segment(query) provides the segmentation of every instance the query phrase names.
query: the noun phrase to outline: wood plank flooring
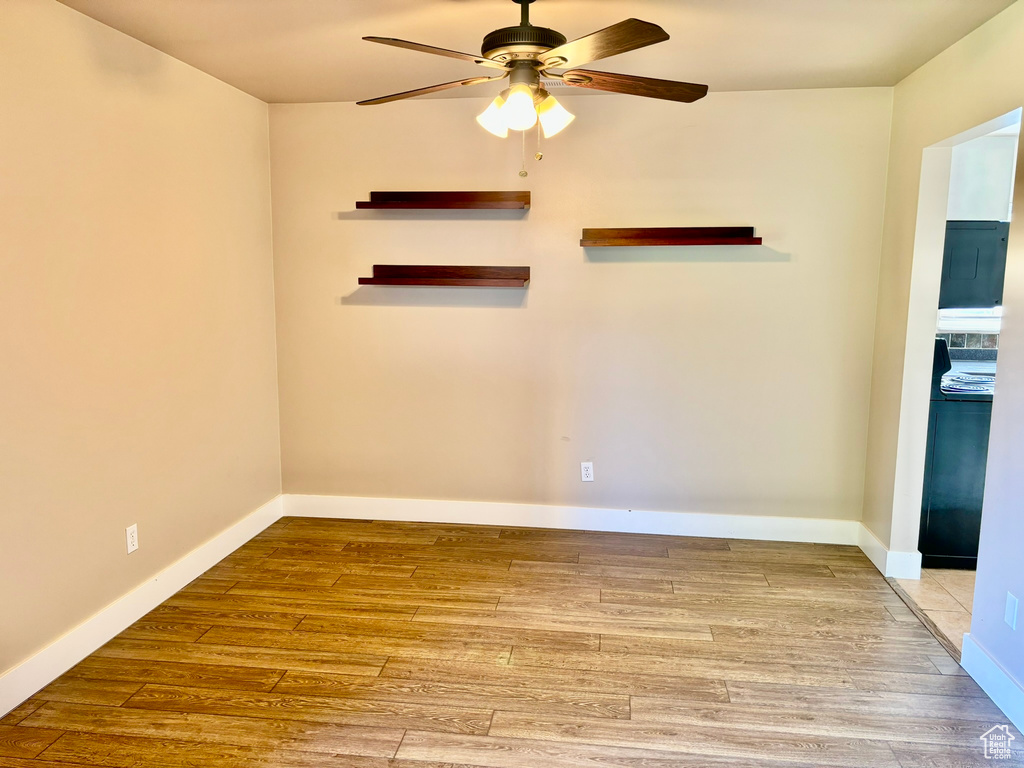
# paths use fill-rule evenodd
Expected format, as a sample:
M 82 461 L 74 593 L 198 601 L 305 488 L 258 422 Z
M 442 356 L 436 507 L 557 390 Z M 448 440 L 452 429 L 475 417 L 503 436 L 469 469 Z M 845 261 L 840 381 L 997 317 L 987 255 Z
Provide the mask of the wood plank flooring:
M 853 547 L 471 526 L 283 518 L 0 721 L 0 768 L 274 768 L 641 768 L 826 766 L 904 768 L 988 765 L 978 736 L 1007 720 L 914 616 L 860 551 Z M 1013 757 L 996 764 L 1024 767 L 1024 738 L 1016 732 Z

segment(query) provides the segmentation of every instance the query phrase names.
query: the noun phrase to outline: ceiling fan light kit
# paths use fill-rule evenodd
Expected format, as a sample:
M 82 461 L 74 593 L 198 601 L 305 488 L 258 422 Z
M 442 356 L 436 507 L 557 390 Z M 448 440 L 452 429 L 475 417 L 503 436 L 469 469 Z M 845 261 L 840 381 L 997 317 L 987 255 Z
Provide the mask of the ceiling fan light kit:
M 476 120 L 483 128 L 492 134 L 500 138 L 506 138 L 508 135 L 508 127 L 502 115 L 501 110 L 505 103 L 504 96 L 500 95 L 495 98 L 484 112 L 477 116 Z
M 513 80 L 519 79 L 492 101 L 485 111 L 476 117 L 477 121 L 485 130 L 500 138 L 507 138 L 509 130 L 524 131 L 534 127 L 539 120 L 545 138 L 550 138 L 563 130 L 576 118 L 540 85 L 538 72 L 532 68 L 528 70 L 515 69 L 511 76 Z
M 524 131 L 533 127 L 537 121 L 537 111 L 534 103 L 535 91 L 529 85 L 518 83 L 511 86 L 500 110 L 500 116 L 510 130 Z
M 576 117 L 563 107 L 553 96 L 542 90 L 540 94 L 544 97 L 537 106 L 537 113 L 545 138 L 549 138 L 564 130 Z
M 509 130 L 526 131 L 540 122 L 545 138 L 563 131 L 575 117 L 541 86 L 541 77 L 560 80 L 571 86 L 687 103 L 703 98 L 709 89 L 705 85 L 577 69 L 580 65 L 668 40 L 670 36 L 658 25 L 636 19 L 629 19 L 570 42 L 557 30 L 531 25 L 528 6 L 535 0 L 512 0 L 521 6 L 521 20 L 518 26 L 501 28 L 486 35 L 478 56 L 393 38 L 365 37 L 368 41 L 462 60 L 492 69 L 505 70 L 502 75 L 465 79 L 358 102 L 359 105 L 376 105 L 464 86 L 509 79 L 510 84 L 476 119 L 485 130 L 498 137 L 506 139 Z M 571 69 L 561 73 L 554 70 Z

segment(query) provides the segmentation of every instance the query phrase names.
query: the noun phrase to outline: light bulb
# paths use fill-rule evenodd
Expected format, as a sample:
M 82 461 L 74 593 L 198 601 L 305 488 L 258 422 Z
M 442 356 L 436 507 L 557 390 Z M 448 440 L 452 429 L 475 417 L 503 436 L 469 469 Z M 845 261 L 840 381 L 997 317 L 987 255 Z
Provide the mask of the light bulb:
M 549 95 L 536 108 L 545 138 L 549 138 L 557 134 L 567 127 L 576 117 L 570 113 L 551 95 Z
M 501 115 L 507 128 L 518 131 L 526 131 L 537 123 L 537 113 L 534 103 L 534 95 L 532 89 L 527 85 L 521 83 L 512 86 L 505 103 L 501 108 Z
M 476 118 L 477 122 L 486 130 L 492 134 L 500 138 L 506 138 L 508 135 L 508 130 L 503 117 L 501 109 L 505 102 L 500 94 L 491 103 L 485 111 Z

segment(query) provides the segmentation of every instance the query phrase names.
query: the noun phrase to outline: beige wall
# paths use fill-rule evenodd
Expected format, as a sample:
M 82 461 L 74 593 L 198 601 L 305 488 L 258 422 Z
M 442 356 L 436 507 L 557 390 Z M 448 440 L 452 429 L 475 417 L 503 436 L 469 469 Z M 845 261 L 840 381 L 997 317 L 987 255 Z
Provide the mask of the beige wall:
M 13 666 L 280 492 L 270 212 L 266 105 L 50 0 L 4 0 L 0 8 L 0 350 L 0 672 Z M 124 527 L 138 522 L 142 548 L 130 557 L 125 552 Z
M 624 97 L 563 96 L 579 119 L 565 134 L 545 143 L 545 159 L 519 179 L 520 143 L 492 138 L 472 122 L 491 94 L 482 88 L 479 99 L 411 102 L 364 109 L 350 104 L 276 105 L 270 109 L 284 488 L 293 493 L 506 501 L 640 509 L 860 519 L 873 327 L 891 105 L 890 88 L 717 94 L 691 106 Z M 516 189 L 532 189 L 535 207 L 526 215 L 353 212 L 354 202 L 375 189 Z M 357 288 L 376 262 L 531 265 L 534 279 L 527 292 L 490 289 Z M 756 225 L 765 247 L 583 251 L 578 244 L 582 227 L 720 225 Z M 595 483 L 580 483 L 579 461 L 595 461 Z
M 896 549 L 915 550 L 920 510 L 901 502 L 900 489 L 894 489 L 894 457 L 904 449 L 896 438 L 902 400 L 908 407 L 919 389 L 926 408 L 927 384 L 904 380 L 902 369 L 908 320 L 907 298 L 911 290 L 911 263 L 923 148 L 1024 106 L 1024 3 L 1018 2 L 913 74 L 896 88 L 889 187 L 879 300 L 872 411 L 865 522 Z M 1004 297 L 1005 317 L 1001 337 L 977 580 L 971 637 L 1024 687 L 1024 656 L 1020 652 L 1023 621 L 1015 632 L 1002 621 L 1007 591 L 1024 600 L 1024 572 L 1019 563 L 1024 530 L 1021 502 L 1024 492 L 1021 453 L 1024 430 L 1024 218 L 1018 215 L 1011 225 Z M 1024 211 L 1023 157 L 1018 153 L 1015 211 Z M 930 349 L 914 332 L 908 343 Z M 908 367 L 908 379 L 921 369 L 920 362 Z
M 1018 2 L 900 83 L 895 90 L 893 128 L 875 340 L 869 444 L 865 492 L 864 522 L 893 550 L 916 551 L 924 457 L 909 456 L 925 431 L 934 324 L 932 317 L 914 316 L 908 345 L 908 321 L 923 149 L 1024 105 L 1024 49 L 1020 44 L 1024 30 L 1024 4 Z M 937 307 L 938 267 L 933 265 L 935 275 L 920 275 L 933 281 Z M 1024 240 L 1010 235 L 1011 251 Z M 1012 268 L 1007 274 L 1007 292 L 1012 291 Z M 941 240 L 942 232 L 921 234 Z M 904 438 L 900 439 L 901 414 L 904 418 Z M 897 461 L 908 470 L 896 474 Z M 1012 319 L 1007 319 L 1008 329 L 1012 334 Z

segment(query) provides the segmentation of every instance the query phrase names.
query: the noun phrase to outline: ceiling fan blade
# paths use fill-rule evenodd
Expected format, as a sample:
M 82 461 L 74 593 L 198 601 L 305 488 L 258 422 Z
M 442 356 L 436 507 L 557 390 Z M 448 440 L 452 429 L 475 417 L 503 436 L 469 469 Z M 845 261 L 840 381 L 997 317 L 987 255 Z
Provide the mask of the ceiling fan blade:
M 707 85 L 587 70 L 571 70 L 562 76 L 566 83 L 573 86 L 626 94 L 688 103 L 696 101 L 704 97 L 708 91 Z
M 498 62 L 478 56 L 413 42 L 392 38 L 368 36 L 363 40 L 406 49 L 448 57 L 474 63 L 483 66 L 500 69 L 507 69 L 504 65 Z
M 488 77 L 484 76 L 455 81 L 398 93 L 363 101 L 357 102 L 357 105 L 377 105 L 433 93 L 462 86 L 468 86 L 505 79 L 506 75 L 494 77 Z
M 632 18 L 624 21 L 547 51 L 539 56 L 544 60 L 546 68 L 561 68 L 569 66 L 578 66 L 597 60 L 669 40 L 670 36 L 659 25 Z

